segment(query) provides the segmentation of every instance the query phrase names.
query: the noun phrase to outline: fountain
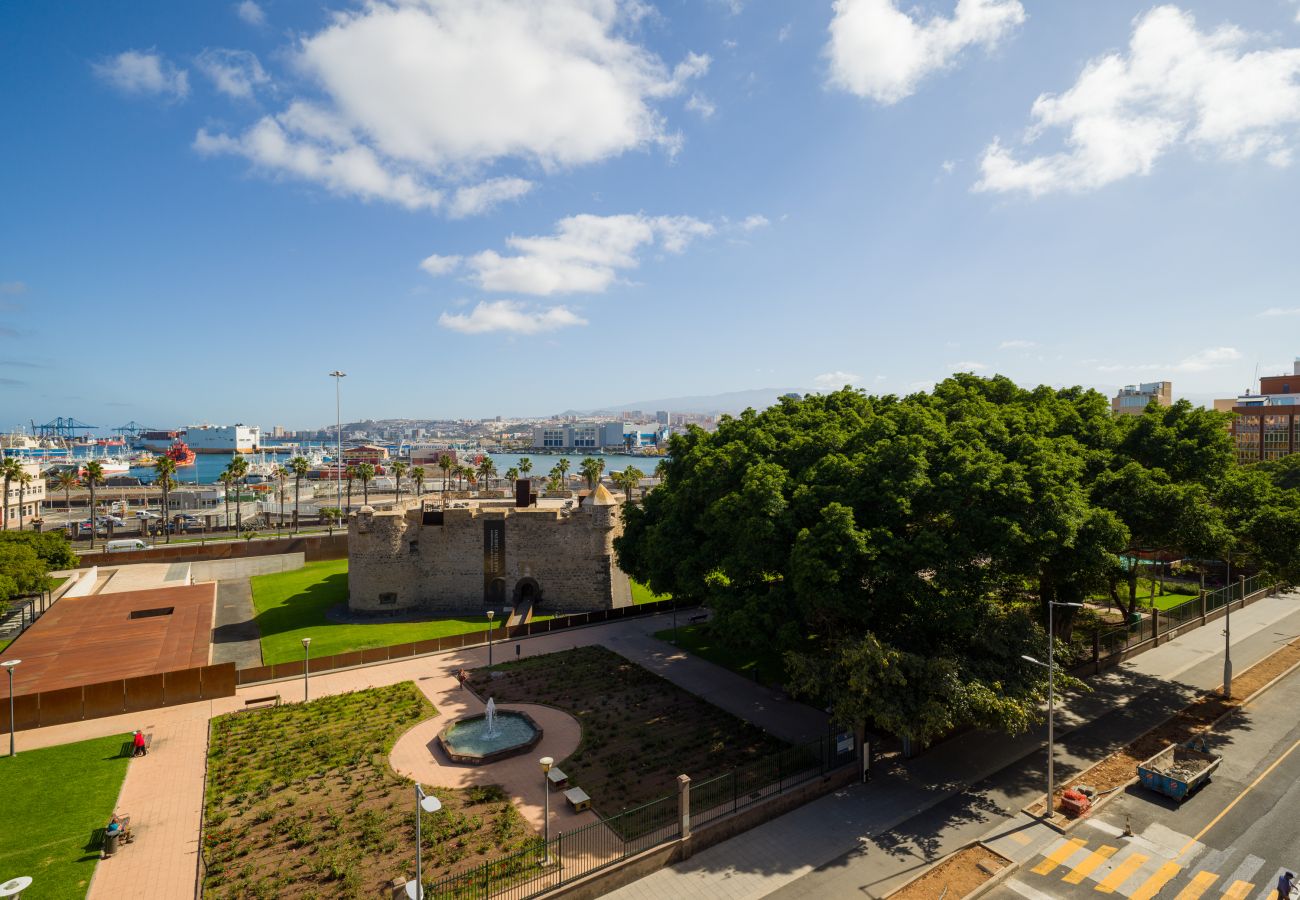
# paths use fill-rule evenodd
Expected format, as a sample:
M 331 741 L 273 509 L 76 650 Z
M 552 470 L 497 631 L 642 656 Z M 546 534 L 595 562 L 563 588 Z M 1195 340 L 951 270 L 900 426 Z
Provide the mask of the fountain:
M 484 714 L 466 717 L 449 724 L 438 736 L 438 742 L 452 762 L 480 765 L 526 752 L 536 746 L 543 734 L 541 727 L 526 713 L 514 711 L 498 711 L 493 698 L 489 698 Z

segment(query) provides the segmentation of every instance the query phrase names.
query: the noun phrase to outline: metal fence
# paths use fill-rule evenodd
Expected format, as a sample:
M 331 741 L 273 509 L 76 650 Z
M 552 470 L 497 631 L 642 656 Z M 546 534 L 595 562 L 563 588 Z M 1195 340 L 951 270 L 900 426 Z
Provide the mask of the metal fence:
M 830 738 L 820 738 L 802 745 L 788 748 L 772 756 L 705 781 L 690 784 L 690 821 L 693 828 L 740 810 L 817 777 L 838 766 L 842 762 Z

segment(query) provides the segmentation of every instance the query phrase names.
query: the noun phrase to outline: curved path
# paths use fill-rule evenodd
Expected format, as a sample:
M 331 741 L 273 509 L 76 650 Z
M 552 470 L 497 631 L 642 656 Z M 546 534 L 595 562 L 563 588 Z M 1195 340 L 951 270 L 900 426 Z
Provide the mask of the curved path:
M 545 781 L 537 760 L 550 755 L 560 766 L 577 749 L 581 736 L 581 727 L 574 717 L 556 708 L 537 704 L 500 704 L 497 710 L 525 712 L 542 728 L 543 736 L 538 745 L 528 752 L 484 765 L 459 764 L 451 761 L 436 741 L 437 734 L 453 720 L 482 713 L 484 706 L 470 690 L 443 691 L 438 706 L 439 714 L 418 724 L 399 738 L 390 756 L 393 771 L 424 784 L 448 788 L 462 788 L 476 785 L 497 784 L 505 790 L 529 824 L 541 832 L 543 824 Z M 592 811 L 574 813 L 560 790 L 550 789 L 552 834 L 573 829 L 598 820 Z

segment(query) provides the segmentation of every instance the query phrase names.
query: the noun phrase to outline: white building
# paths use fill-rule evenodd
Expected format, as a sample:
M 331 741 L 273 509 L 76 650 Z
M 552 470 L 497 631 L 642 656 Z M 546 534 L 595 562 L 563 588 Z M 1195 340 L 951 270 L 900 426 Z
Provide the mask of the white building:
M 4 505 L 4 529 L 26 527 L 32 519 L 38 517 L 41 504 L 46 494 L 46 484 L 40 474 L 41 466 L 37 463 L 24 463 L 20 464 L 23 472 L 31 477 L 30 483 L 23 485 L 16 479 L 11 481 Z

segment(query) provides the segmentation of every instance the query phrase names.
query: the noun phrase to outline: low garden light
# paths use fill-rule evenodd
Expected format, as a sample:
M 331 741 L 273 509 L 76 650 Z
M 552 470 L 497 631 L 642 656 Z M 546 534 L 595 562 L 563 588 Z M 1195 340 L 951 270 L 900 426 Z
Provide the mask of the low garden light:
M 311 637 L 304 637 L 302 640 L 305 655 L 304 664 L 304 702 L 307 702 L 309 697 L 309 686 L 308 682 L 309 674 L 309 665 Z
M 543 777 L 544 811 L 544 865 L 550 865 L 549 853 L 549 772 L 555 763 L 552 757 L 546 756 L 539 760 Z
M 9 712 L 10 726 L 10 757 L 16 756 L 15 740 L 14 695 L 13 681 L 14 669 L 21 663 L 21 659 L 9 659 L 0 663 L 8 672 L 9 680 L 9 690 L 10 708 Z

